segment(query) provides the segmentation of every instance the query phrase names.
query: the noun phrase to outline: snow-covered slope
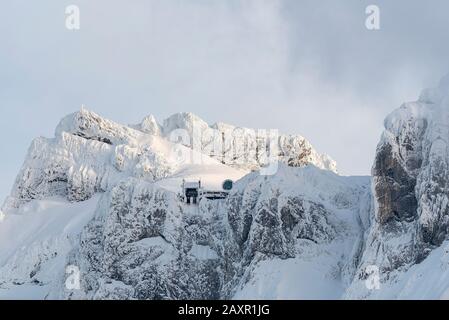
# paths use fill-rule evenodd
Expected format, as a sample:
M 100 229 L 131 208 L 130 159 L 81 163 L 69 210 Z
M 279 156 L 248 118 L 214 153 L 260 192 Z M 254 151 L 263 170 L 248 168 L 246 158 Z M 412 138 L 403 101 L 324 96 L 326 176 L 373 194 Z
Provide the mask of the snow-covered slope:
M 79 234 L 86 224 L 93 218 L 99 197 L 98 195 L 86 201 L 73 203 L 69 203 L 64 199 L 55 197 L 44 200 L 33 200 L 23 205 L 13 214 L 6 214 L 4 218 L 0 223 L 0 299 L 36 299 L 53 298 L 48 294 L 53 291 L 58 291 L 62 283 L 54 280 L 64 278 L 67 255 L 79 241 Z

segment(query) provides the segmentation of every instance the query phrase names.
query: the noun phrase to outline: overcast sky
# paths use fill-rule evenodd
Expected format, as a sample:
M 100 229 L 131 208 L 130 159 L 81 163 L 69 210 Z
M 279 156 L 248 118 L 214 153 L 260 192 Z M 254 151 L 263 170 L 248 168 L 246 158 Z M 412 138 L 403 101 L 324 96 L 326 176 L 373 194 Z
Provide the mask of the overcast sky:
M 38 136 L 52 137 L 56 126 L 63 116 L 79 109 L 82 104 L 103 116 L 122 123 L 136 123 L 149 114 L 154 114 L 160 121 L 174 112 L 191 111 L 211 123 L 221 121 L 247 127 L 280 129 L 283 133 L 297 133 L 303 135 L 321 152 L 327 153 L 334 158 L 343 174 L 369 175 L 384 117 L 403 102 L 416 99 L 423 87 L 434 86 L 443 75 L 449 72 L 449 2 L 445 0 L 410 1 L 316 0 L 266 1 L 201 0 L 107 1 L 2 0 L 0 4 L 0 138 L 1 162 L 0 201 L 8 194 L 32 139 Z M 68 31 L 65 26 L 65 7 L 71 3 L 80 7 L 81 28 L 77 31 Z M 370 31 L 365 28 L 365 7 L 374 3 L 380 7 L 380 30 Z

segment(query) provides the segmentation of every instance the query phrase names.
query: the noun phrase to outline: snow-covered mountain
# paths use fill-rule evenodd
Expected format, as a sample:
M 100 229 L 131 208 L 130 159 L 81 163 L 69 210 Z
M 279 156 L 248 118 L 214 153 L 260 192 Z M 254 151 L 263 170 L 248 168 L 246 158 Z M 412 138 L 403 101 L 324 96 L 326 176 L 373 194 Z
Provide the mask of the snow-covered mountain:
M 3 222 L 0 226 L 0 237 L 4 237 L 0 247 L 0 288 L 6 287 L 5 296 L 38 291 L 40 297 L 66 297 L 61 287 L 70 258 L 74 256 L 80 261 L 76 264 L 85 274 L 82 281 L 88 281 L 91 269 L 101 273 L 104 277 L 93 276 L 97 283 L 85 287 L 91 289 L 75 293 L 83 297 L 97 297 L 110 294 L 102 288 L 101 280 L 111 288 L 110 281 L 119 285 L 130 286 L 134 293 L 129 297 L 194 297 L 194 289 L 184 289 L 178 293 L 171 292 L 175 288 L 166 288 L 169 292 L 154 292 L 146 296 L 131 285 L 139 279 L 120 282 L 105 271 L 117 265 L 109 266 L 102 257 L 97 266 L 90 260 L 93 254 L 84 255 L 89 249 L 102 256 L 108 253 L 90 247 L 97 241 L 83 241 L 84 237 L 97 237 L 106 241 L 113 241 L 112 236 L 120 238 L 119 244 L 123 245 L 126 232 L 133 234 L 125 243 L 135 242 L 145 256 L 131 255 L 156 268 L 163 269 L 165 264 L 158 264 L 162 244 L 167 241 L 176 247 L 164 247 L 168 261 L 175 256 L 182 256 L 185 265 L 171 261 L 170 268 L 163 272 L 167 277 L 156 279 L 157 283 L 183 277 L 168 277 L 168 270 L 183 268 L 183 275 L 189 274 L 200 277 L 217 275 L 208 271 L 186 270 L 196 264 L 200 267 L 209 266 L 209 259 L 192 259 L 191 255 L 183 255 L 189 247 L 200 256 L 215 256 L 214 264 L 228 267 L 229 261 L 221 255 L 236 255 L 242 248 L 237 250 L 231 245 L 237 241 L 226 217 L 233 194 L 224 202 L 203 200 L 198 207 L 190 207 L 181 202 L 177 196 L 183 179 L 201 179 L 203 186 L 211 190 L 221 190 L 221 183 L 226 179 L 238 180 L 253 170 L 263 168 L 271 147 L 282 163 L 279 172 L 311 164 L 335 171 L 335 162 L 327 156 L 318 154 L 305 139 L 299 136 L 281 136 L 275 140 L 261 132 L 248 129 L 237 129 L 230 126 L 218 132 L 223 144 L 218 143 L 218 148 L 224 152 L 220 155 L 203 154 L 207 147 L 203 142 L 208 140 L 209 146 L 216 132 L 193 114 L 177 114 L 164 121 L 161 127 L 150 115 L 139 126 L 124 126 L 105 119 L 87 110 L 83 109 L 64 118 L 57 127 L 54 138 L 37 138 L 33 142 L 10 195 L 2 209 Z M 135 215 L 129 225 L 116 225 L 131 230 L 106 235 L 91 234 L 109 226 L 117 216 L 112 204 L 129 206 L 128 200 L 138 206 L 131 215 Z M 213 278 L 221 284 L 208 289 L 198 289 L 198 293 L 205 297 L 221 297 L 232 295 L 238 276 L 234 276 L 229 284 L 223 279 Z M 192 144 L 171 142 L 171 132 L 192 135 Z M 241 162 L 247 153 L 255 155 L 256 160 L 247 164 Z M 145 229 L 139 236 L 136 223 L 138 219 Z M 216 243 L 200 238 L 205 236 L 217 238 Z M 120 257 L 115 247 L 111 262 Z M 228 272 L 242 273 L 242 266 Z M 154 264 L 146 255 L 153 251 Z M 199 149 L 194 145 L 196 137 L 201 143 Z M 60 275 L 60 281 L 54 281 L 55 271 Z M 148 270 L 153 278 L 159 273 Z M 244 131 L 243 137 L 233 133 Z M 241 262 L 241 252 L 235 261 Z M 255 171 L 252 176 L 257 177 L 260 173 Z M 90 228 L 99 223 L 100 228 Z M 187 234 L 184 229 L 193 229 Z M 272 140 L 277 146 L 273 149 Z
M 113 299 L 292 299 L 449 298 L 448 199 L 449 191 L 449 79 L 443 79 L 439 87 L 424 91 L 418 101 L 405 104 L 386 118 L 384 132 L 377 148 L 372 177 L 345 177 L 337 174 L 335 162 L 325 155 L 320 154 L 301 136 L 274 135 L 270 132 L 236 127 L 222 123 L 210 125 L 191 113 L 175 114 L 159 124 L 153 116 L 146 117 L 140 124 L 127 126 L 112 122 L 84 109 L 63 119 L 58 126 L 53 139 L 39 138 L 34 140 L 11 193 L 0 212 L 0 298 Z M 227 198 L 220 200 L 201 199 L 197 205 L 187 205 L 178 195 L 183 179 L 200 180 L 205 189 L 220 191 L 225 178 L 236 181 Z M 79 278 L 79 288 L 66 284 L 75 271 Z M 263 173 L 274 158 L 279 160 L 273 172 Z

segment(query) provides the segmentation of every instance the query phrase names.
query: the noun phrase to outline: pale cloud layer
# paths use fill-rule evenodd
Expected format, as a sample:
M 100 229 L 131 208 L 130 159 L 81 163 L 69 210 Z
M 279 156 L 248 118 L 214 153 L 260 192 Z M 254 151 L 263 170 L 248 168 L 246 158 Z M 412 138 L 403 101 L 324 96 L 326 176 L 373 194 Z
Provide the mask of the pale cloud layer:
M 249 127 L 276 128 L 287 133 L 298 133 L 306 137 L 321 152 L 327 153 L 337 160 L 341 172 L 345 174 L 369 174 L 384 117 L 404 101 L 416 99 L 422 87 L 433 86 L 449 69 L 449 50 L 447 21 L 449 5 L 445 0 L 417 1 L 310 0 L 306 1 L 246 0 L 234 1 L 188 0 L 120 1 L 103 0 L 41 1 L 5 0 L 0 4 L 0 126 L 2 158 L 0 190 L 0 199 L 7 194 L 19 169 L 32 138 L 41 135 L 50 137 L 60 118 L 78 109 L 82 104 L 102 115 L 122 123 L 135 123 L 151 112 L 160 120 L 174 112 L 191 111 L 209 122 L 222 121 Z M 81 11 L 81 30 L 75 32 L 64 29 L 64 9 L 69 4 L 77 4 Z M 381 31 L 368 31 L 365 27 L 365 6 L 376 3 L 381 9 Z

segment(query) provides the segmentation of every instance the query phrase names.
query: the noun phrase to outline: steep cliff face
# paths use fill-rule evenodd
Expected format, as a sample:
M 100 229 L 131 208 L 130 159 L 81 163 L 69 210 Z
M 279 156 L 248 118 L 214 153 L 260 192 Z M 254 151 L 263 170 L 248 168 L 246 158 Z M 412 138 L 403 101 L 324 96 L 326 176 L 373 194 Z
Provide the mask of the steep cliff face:
M 226 236 L 226 230 L 215 230 L 214 226 L 220 227 L 217 214 L 209 213 L 204 207 L 198 208 L 198 212 L 182 205 L 173 193 L 157 188 L 152 184 L 140 182 L 134 179 L 130 179 L 117 185 L 104 199 L 97 210 L 95 218 L 87 226 L 82 234 L 78 249 L 73 251 L 68 263 L 81 266 L 82 275 L 82 291 L 70 291 L 65 294 L 67 298 L 85 297 L 99 299 L 117 298 L 124 299 L 219 299 L 223 265 L 219 257 L 220 243 L 228 243 L 231 247 L 233 242 L 222 238 L 215 239 L 214 236 L 221 235 Z
M 131 179 L 118 184 L 104 200 L 97 210 L 96 217 L 88 225 L 82 234 L 79 247 L 73 251 L 68 263 L 81 266 L 82 275 L 82 291 L 66 291 L 65 298 L 74 298 L 78 297 L 100 299 L 118 298 L 123 299 L 216 299 L 220 297 L 221 285 L 226 277 L 230 277 L 235 270 L 232 263 L 236 263 L 238 259 L 222 259 L 226 255 L 238 256 L 238 249 L 232 241 L 232 237 L 216 207 L 209 208 L 215 204 L 203 204 L 198 207 L 188 207 L 177 199 L 176 195 L 168 191 L 154 187 L 154 185 Z
M 353 271 L 347 263 L 361 246 L 360 198 L 369 192 L 369 180 L 344 178 L 312 167 L 302 169 L 282 167 L 275 176 L 263 177 L 256 172 L 241 180 L 226 201 L 211 201 L 203 199 L 198 206 L 189 206 L 179 201 L 173 193 L 156 187 L 152 184 L 130 179 L 119 184 L 103 199 L 96 212 L 96 216 L 83 231 L 79 246 L 73 250 L 67 264 L 81 266 L 82 276 L 82 291 L 65 291 L 63 298 L 178 299 L 208 299 L 231 298 L 247 288 L 258 274 L 257 270 L 262 263 L 282 265 L 289 259 L 303 260 L 304 251 L 317 259 L 327 254 L 326 249 L 333 248 L 326 276 L 338 283 L 342 277 L 347 277 Z
M 369 264 L 379 267 L 381 281 L 389 286 L 398 276 L 400 271 L 405 272 L 412 266 L 423 261 L 430 252 L 442 244 L 449 237 L 449 213 L 448 209 L 449 199 L 449 151 L 448 147 L 449 127 L 449 78 L 442 80 L 437 88 L 424 90 L 418 101 L 405 104 L 385 119 L 385 130 L 378 146 L 373 171 L 373 185 L 376 208 L 373 227 L 369 234 L 358 277 L 365 280 L 368 274 L 364 271 Z M 362 285 L 358 286 L 356 281 L 356 289 L 350 290 L 350 294 L 369 296 L 376 293 L 367 291 Z
M 235 288 L 233 296 L 241 299 L 254 297 L 270 299 L 328 298 L 335 299 L 340 297 L 345 287 L 355 273 L 355 260 L 363 246 L 363 234 L 368 222 L 367 217 L 371 204 L 370 179 L 366 177 L 342 177 L 328 171 L 320 170 L 312 166 L 301 168 L 293 168 L 282 166 L 274 176 L 264 176 L 254 173 L 243 178 L 227 200 L 227 217 L 235 240 L 242 250 L 244 267 L 241 276 Z

